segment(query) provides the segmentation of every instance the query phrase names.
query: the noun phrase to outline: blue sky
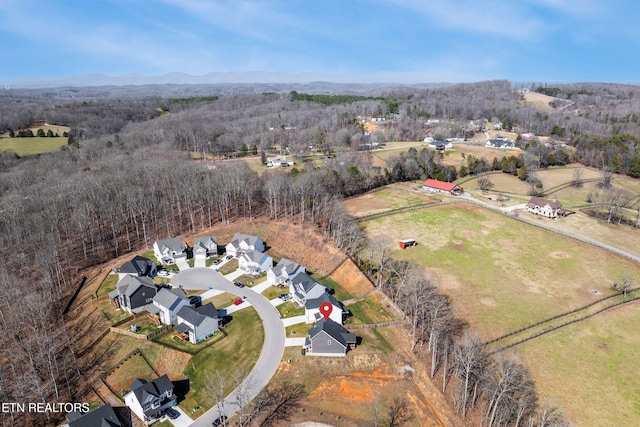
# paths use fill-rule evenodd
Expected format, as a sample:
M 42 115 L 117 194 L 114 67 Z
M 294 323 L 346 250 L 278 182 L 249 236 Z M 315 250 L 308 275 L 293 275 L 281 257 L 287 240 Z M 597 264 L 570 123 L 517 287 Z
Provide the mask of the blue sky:
M 260 71 L 296 73 L 309 72 L 352 76 L 354 80 L 412 82 L 467 82 L 494 79 L 507 79 L 517 82 L 574 82 L 578 81 L 637 82 L 640 57 L 640 26 L 635 21 L 640 15 L 640 2 L 633 0 L 291 0 L 0 0 L 0 39 L 4 60 L 0 73 L 0 80 L 80 75 L 94 73 L 116 76 L 135 74 L 154 76 L 177 72 L 199 75 L 215 72 L 237 72 Z

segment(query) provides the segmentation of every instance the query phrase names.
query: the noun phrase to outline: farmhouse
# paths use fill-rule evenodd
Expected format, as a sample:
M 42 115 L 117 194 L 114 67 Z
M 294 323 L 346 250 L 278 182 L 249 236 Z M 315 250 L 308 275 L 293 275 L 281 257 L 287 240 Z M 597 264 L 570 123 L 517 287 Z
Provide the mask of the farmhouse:
M 291 285 L 291 281 L 297 274 L 306 272 L 306 268 L 299 264 L 285 258 L 282 258 L 277 265 L 271 268 L 267 272 L 267 281 L 272 284 L 278 286 L 278 285 L 287 286 Z
M 433 179 L 427 179 L 423 184 L 423 190 L 433 192 L 444 194 L 451 194 L 456 195 L 460 194 L 461 188 L 457 185 L 453 183 L 448 183 Z
M 217 309 L 211 302 L 207 304 L 196 308 L 189 306 L 183 306 L 177 314 L 177 319 L 178 325 L 174 328 L 178 334 L 184 334 L 193 345 L 212 336 L 219 328 L 219 321 Z
M 195 259 L 205 259 L 211 256 L 217 255 L 218 251 L 217 239 L 213 236 L 204 236 L 200 237 L 194 237 L 193 255 Z
M 251 250 L 262 252 L 266 251 L 265 250 L 265 245 L 261 238 L 252 235 L 248 235 L 240 233 L 236 233 L 230 243 L 226 245 L 226 251 L 228 255 L 237 256 L 241 253 L 246 251 Z
M 303 354 L 307 355 L 322 356 L 345 356 L 348 350 L 355 348 L 357 339 L 355 334 L 350 333 L 341 325 L 330 319 L 326 320 L 322 318 L 308 331 L 308 335 L 305 341 L 305 345 L 303 349 Z
M 512 141 L 505 139 L 492 139 L 494 140 L 489 140 L 485 145 L 485 146 L 490 148 L 505 149 L 513 149 L 514 145 Z
M 428 147 L 432 148 L 436 150 L 443 151 L 446 149 L 452 149 L 454 145 L 450 142 L 446 141 L 431 141 L 433 142 L 429 142 Z
M 168 239 L 156 241 L 153 246 L 154 253 L 157 259 L 163 264 L 174 264 L 178 258 L 182 258 L 186 259 L 186 253 L 181 238 L 177 237 Z
M 143 379 L 135 379 L 131 386 L 131 392 L 124 396 L 125 404 L 130 408 L 132 412 L 148 425 L 153 423 L 163 416 L 164 412 L 175 404 L 176 398 L 173 385 L 166 374 L 150 382 Z
M 531 212 L 535 214 L 551 218 L 563 217 L 566 213 L 559 202 L 554 198 L 553 202 L 542 198 L 533 196 L 529 201 L 526 206 L 527 211 Z
M 127 274 L 133 275 L 138 277 L 147 276 L 152 278 L 157 275 L 157 268 L 155 263 L 149 259 L 141 256 L 137 255 L 129 261 L 124 264 L 119 268 L 116 271 L 121 279 Z
M 241 253 L 238 257 L 239 268 L 247 273 L 258 274 L 268 270 L 273 266 L 273 262 L 272 257 L 262 252 L 254 250 L 248 250 Z
M 156 295 L 157 289 L 150 277 L 138 277 L 130 275 L 125 275 L 118 283 L 116 289 L 108 294 L 115 308 L 121 308 L 131 313 L 137 313 L 145 309 L 145 306 L 152 303 L 153 299 Z

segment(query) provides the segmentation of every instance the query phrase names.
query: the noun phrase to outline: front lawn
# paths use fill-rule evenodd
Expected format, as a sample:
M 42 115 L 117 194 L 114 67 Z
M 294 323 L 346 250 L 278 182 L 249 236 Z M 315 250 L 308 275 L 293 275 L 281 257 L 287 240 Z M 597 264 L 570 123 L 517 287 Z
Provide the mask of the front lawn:
M 290 338 L 294 338 L 307 337 L 308 331 L 312 326 L 311 324 L 303 323 L 292 325 L 285 328 L 286 337 Z
M 229 274 L 237 270 L 239 266 L 238 259 L 235 259 L 235 258 L 230 260 L 217 270 L 223 275 Z
M 267 288 L 262 292 L 263 296 L 269 300 L 275 299 L 276 298 L 280 295 L 282 294 L 289 293 L 289 287 L 279 288 L 276 286 L 271 286 Z
M 184 373 L 190 382 L 190 390 L 179 406 L 193 418 L 197 418 L 216 403 L 210 392 L 206 390 L 206 385 L 207 376 L 217 371 L 224 373 L 241 372 L 248 374 L 255 364 L 259 356 L 264 340 L 264 331 L 259 317 L 254 308 L 247 308 L 233 314 L 233 319 L 228 325 L 225 330 L 229 336 L 193 356 L 188 363 Z M 230 380 L 225 386 L 225 394 L 229 393 L 235 388 L 236 384 Z M 196 406 L 201 407 L 194 414 L 191 410 Z
M 283 318 L 288 318 L 303 315 L 305 314 L 305 308 L 303 307 L 297 308 L 293 302 L 289 301 L 276 307 L 279 312 Z

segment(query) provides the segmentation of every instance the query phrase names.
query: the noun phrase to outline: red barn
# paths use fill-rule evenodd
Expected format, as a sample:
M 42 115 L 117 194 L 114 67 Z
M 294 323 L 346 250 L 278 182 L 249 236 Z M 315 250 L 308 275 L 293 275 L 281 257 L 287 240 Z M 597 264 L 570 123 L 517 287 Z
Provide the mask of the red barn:
M 401 249 L 405 249 L 408 247 L 415 246 L 416 244 L 416 243 L 415 239 L 404 239 L 406 240 L 401 240 L 399 243 L 399 245 Z
M 461 190 L 459 186 L 454 183 L 450 183 L 437 180 L 433 179 L 427 179 L 423 184 L 423 190 L 428 191 L 435 192 L 443 194 L 451 194 L 456 195 L 460 194 Z

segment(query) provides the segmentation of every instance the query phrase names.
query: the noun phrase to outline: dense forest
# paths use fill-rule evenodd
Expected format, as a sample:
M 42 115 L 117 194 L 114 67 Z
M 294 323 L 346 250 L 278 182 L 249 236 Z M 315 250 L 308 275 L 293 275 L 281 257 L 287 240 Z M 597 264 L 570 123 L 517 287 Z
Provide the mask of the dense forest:
M 298 85 L 270 90 L 242 87 L 189 87 L 153 88 L 146 97 L 138 87 L 129 91 L 113 88 L 6 90 L 0 94 L 0 133 L 20 130 L 41 122 L 71 126 L 69 145 L 57 152 L 20 158 L 9 152 L 0 153 L 0 240 L 4 262 L 0 267 L 0 335 L 3 345 L 0 351 L 0 386 L 3 401 L 73 401 L 78 390 L 76 382 L 84 368 L 78 360 L 61 312 L 76 288 L 85 269 L 131 251 L 147 248 L 157 239 L 202 230 L 221 222 L 262 217 L 313 224 L 347 254 L 355 254 L 364 245 L 360 229 L 335 201 L 391 182 L 429 177 L 451 181 L 461 176 L 497 169 L 516 174 L 526 168 L 523 175 L 536 189 L 535 169 L 571 161 L 640 177 L 640 159 L 638 151 L 640 87 L 626 85 L 580 84 L 559 86 L 554 95 L 568 106 L 543 113 L 521 101 L 521 93 L 507 80 L 433 88 L 360 86 L 352 88 L 324 85 L 322 96 L 312 95 L 313 87 Z M 445 138 L 463 135 L 470 122 L 483 119 L 499 121 L 514 132 L 550 135 L 575 148 L 575 154 L 533 142 L 520 145 L 526 150 L 521 159 L 471 159 L 460 169 L 443 166 L 439 154 L 431 150 L 413 151 L 390 160 L 386 168 L 373 167 L 368 151 L 359 151 L 365 143 L 422 140 L 427 134 L 424 121 L 430 118 L 446 119 L 437 131 Z M 248 153 L 285 153 L 303 159 L 309 150 L 326 157 L 325 167 L 316 168 L 310 163 L 299 163 L 294 169 L 261 175 L 234 160 Z M 361 117 L 385 117 L 384 131 L 369 133 L 362 128 Z M 3 414 L 3 425 L 34 423 Z M 193 159 L 193 152 L 213 160 L 204 162 Z M 548 86 L 536 85 L 547 94 Z

